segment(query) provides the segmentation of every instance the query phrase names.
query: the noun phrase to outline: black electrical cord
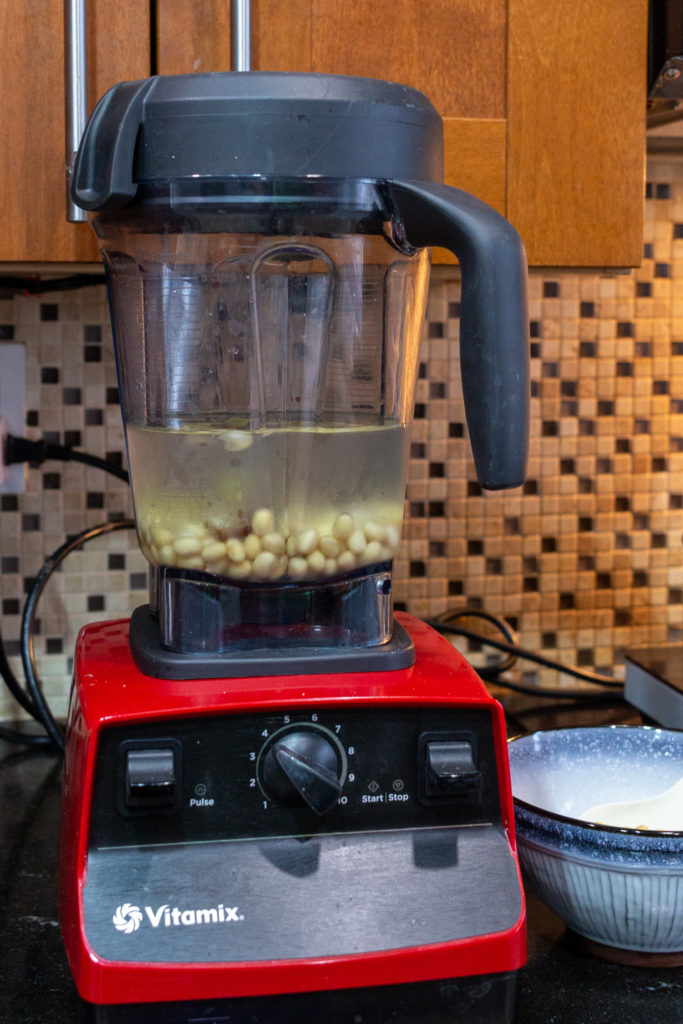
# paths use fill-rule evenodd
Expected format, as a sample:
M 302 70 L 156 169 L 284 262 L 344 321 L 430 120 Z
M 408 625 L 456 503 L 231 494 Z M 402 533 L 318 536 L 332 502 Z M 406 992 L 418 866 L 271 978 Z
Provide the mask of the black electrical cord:
M 478 609 L 466 608 L 452 612 L 448 612 L 434 620 L 427 620 L 427 624 L 444 635 L 456 635 L 483 645 L 491 647 L 521 660 L 527 660 L 596 686 L 606 688 L 609 692 L 594 691 L 561 687 L 551 688 L 528 685 L 501 678 L 500 674 L 503 670 L 498 666 L 488 666 L 487 681 L 495 682 L 502 687 L 525 694 L 552 699 L 579 699 L 588 701 L 623 700 L 623 686 L 619 681 L 598 673 L 565 664 L 527 649 L 509 639 L 513 631 L 505 620 Z M 508 640 L 497 640 L 485 634 L 453 624 L 454 620 L 466 617 L 481 618 L 496 626 Z M 479 674 L 483 676 L 483 671 L 478 669 Z
M 449 626 L 458 619 L 475 617 L 483 620 L 493 625 L 506 639 L 511 645 L 518 646 L 518 636 L 506 620 L 480 609 L 464 608 L 455 610 L 450 610 L 440 616 L 429 624 L 443 633 L 443 627 Z M 511 651 L 506 653 L 505 657 L 494 663 L 479 667 L 477 671 L 481 678 L 487 681 L 496 681 L 500 674 L 511 669 L 517 661 L 517 655 Z M 436 623 L 443 624 L 442 628 L 437 628 Z
M 58 291 L 62 292 L 90 286 L 97 286 L 106 283 L 106 277 L 100 273 L 81 273 L 58 278 L 51 278 L 7 276 L 0 277 L 0 292 L 27 295 L 40 295 L 51 292 Z
M 128 483 L 129 479 L 128 473 L 122 468 L 96 456 L 59 444 L 43 440 L 35 441 L 7 434 L 2 440 L 4 445 L 3 460 L 5 465 L 27 462 L 39 465 L 47 460 L 74 461 L 103 470 Z M 45 712 L 54 721 L 40 693 L 42 706 L 38 705 L 24 689 L 10 666 L 3 640 L 0 633 L 0 676 L 14 698 L 25 711 L 45 727 Z M 0 726 L 0 739 L 29 746 L 53 745 L 57 738 L 57 731 L 48 729 L 48 736 L 36 736 Z M 35 670 L 32 653 L 27 657 L 22 650 L 22 661 L 27 659 Z M 70 286 L 66 283 L 56 283 L 58 291 Z M 85 531 L 89 536 L 91 531 Z
M 51 576 L 68 555 L 88 541 L 105 534 L 124 529 L 134 528 L 134 520 L 124 519 L 86 529 L 64 543 L 47 559 L 30 587 L 23 611 L 21 631 L 21 653 L 27 688 L 36 710 L 38 719 L 45 729 L 52 742 L 60 751 L 64 751 L 64 732 L 55 719 L 43 694 L 36 670 L 34 647 L 34 633 L 36 609 L 41 595 Z
M 8 660 L 4 643 L 0 633 L 0 675 L 14 698 L 25 711 L 35 718 L 36 710 L 34 704 L 27 695 L 13 671 Z
M 26 462 L 40 465 L 47 460 L 70 461 L 76 461 L 86 465 L 106 471 L 124 482 L 129 483 L 129 476 L 126 470 L 112 463 L 91 454 L 63 445 L 43 440 L 34 441 L 8 434 L 4 438 L 4 464 L 9 465 Z
M 53 746 L 53 741 L 48 735 L 27 733 L 0 726 L 0 739 L 14 744 L 20 744 L 32 748 L 49 748 Z

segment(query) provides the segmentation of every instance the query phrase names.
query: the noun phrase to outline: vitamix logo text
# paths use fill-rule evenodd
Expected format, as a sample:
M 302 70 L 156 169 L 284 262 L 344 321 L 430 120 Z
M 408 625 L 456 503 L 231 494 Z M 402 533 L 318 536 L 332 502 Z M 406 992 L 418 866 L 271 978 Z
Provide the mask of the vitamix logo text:
M 239 907 L 230 907 L 221 903 L 212 908 L 183 909 L 164 904 L 156 908 L 145 906 L 142 911 L 138 906 L 129 903 L 125 903 L 116 908 L 112 921 L 118 931 L 128 934 L 138 930 L 145 919 L 153 928 L 166 927 L 185 927 L 240 922 L 244 920 L 244 915 L 239 913 Z

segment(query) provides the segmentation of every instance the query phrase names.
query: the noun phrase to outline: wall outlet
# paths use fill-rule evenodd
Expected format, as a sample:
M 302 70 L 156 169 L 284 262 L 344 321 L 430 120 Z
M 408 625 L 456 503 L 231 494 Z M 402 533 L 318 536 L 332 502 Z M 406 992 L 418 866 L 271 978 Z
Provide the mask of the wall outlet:
M 7 433 L 23 437 L 25 422 L 25 353 L 24 346 L 19 344 L 0 343 L 0 494 L 18 494 L 24 492 L 26 481 L 26 465 L 22 463 L 9 466 L 4 466 L 4 439 Z

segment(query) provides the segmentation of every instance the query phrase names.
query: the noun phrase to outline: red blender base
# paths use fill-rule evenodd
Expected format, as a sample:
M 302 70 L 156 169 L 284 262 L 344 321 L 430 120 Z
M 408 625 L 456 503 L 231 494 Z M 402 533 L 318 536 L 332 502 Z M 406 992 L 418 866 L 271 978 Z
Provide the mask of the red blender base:
M 525 960 L 524 900 L 515 845 L 504 716 L 471 667 L 444 639 L 416 619 L 397 615 L 415 644 L 415 662 L 410 668 L 234 679 L 170 680 L 144 675 L 130 657 L 127 620 L 86 626 L 79 637 L 68 727 L 60 853 L 60 918 L 70 969 L 91 1019 L 105 1024 L 212 1021 L 287 1022 L 304 1018 L 377 1024 L 395 1021 L 511 1022 L 516 971 Z

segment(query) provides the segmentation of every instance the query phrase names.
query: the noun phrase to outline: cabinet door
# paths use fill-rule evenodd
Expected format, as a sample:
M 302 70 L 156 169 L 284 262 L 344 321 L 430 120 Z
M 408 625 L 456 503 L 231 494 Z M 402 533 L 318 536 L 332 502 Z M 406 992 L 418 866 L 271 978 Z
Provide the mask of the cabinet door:
M 505 211 L 506 0 L 371 0 L 252 0 L 252 65 L 255 70 L 292 71 L 355 75 L 398 81 L 425 91 L 445 120 L 446 180 Z M 157 0 L 157 49 L 159 74 L 225 70 L 230 68 L 230 6 L 228 0 Z
M 521 232 L 531 266 L 625 267 L 639 264 L 641 258 L 646 96 L 647 0 L 415 0 L 252 0 L 253 68 L 263 70 L 294 70 L 364 75 L 404 82 L 425 91 L 444 118 L 446 182 L 473 193 L 506 215 Z M 157 0 L 159 73 L 223 70 L 229 68 L 229 0 Z
M 0 89 L 4 98 L 0 160 L 0 262 L 74 262 L 99 260 L 97 248 L 88 223 L 70 224 L 66 221 L 63 0 L 6 0 L 0 25 L 0 50 L 4 56 L 0 70 Z M 150 29 L 148 5 L 134 0 L 89 0 L 87 10 L 89 110 L 105 90 L 119 80 L 146 77 L 150 72 Z
M 638 265 L 642 258 L 645 144 L 647 25 L 647 1 L 639 0 L 510 0 L 507 121 L 508 125 L 507 181 L 507 215 L 523 237 L 532 264 L 544 266 L 625 267 Z

